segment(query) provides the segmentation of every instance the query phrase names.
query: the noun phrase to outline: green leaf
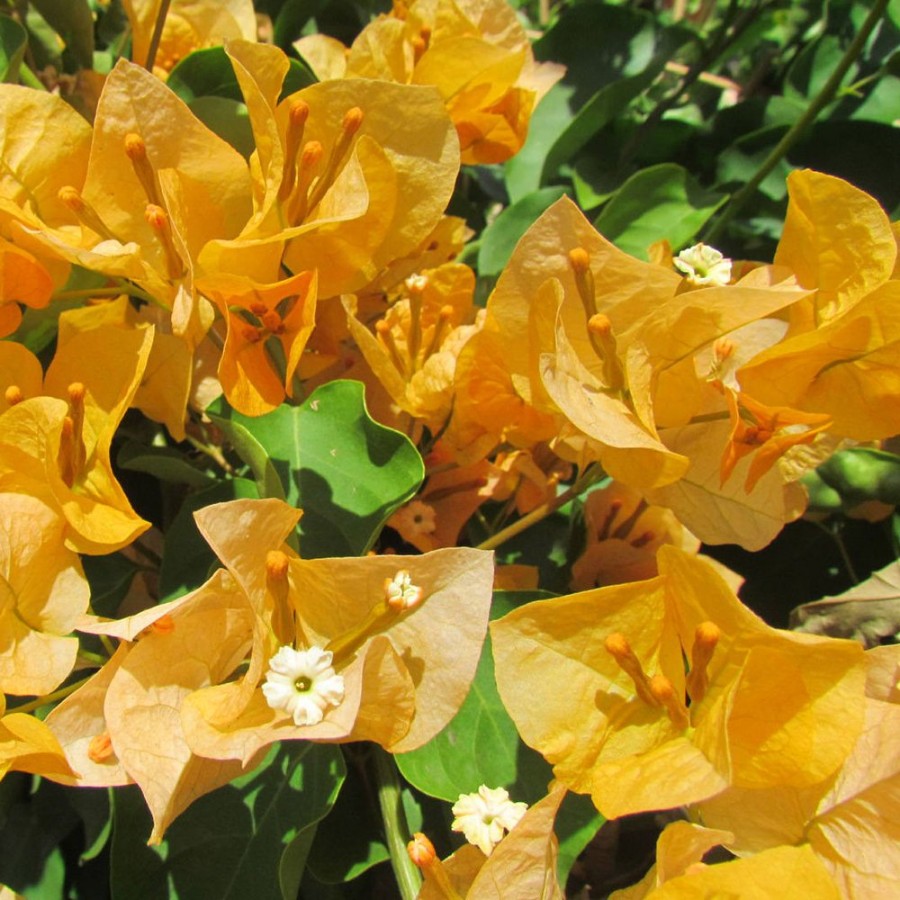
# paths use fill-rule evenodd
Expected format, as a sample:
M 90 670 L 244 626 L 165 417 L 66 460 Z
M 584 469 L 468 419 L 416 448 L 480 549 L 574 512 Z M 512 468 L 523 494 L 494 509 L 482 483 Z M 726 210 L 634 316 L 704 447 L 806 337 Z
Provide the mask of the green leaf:
M 533 752 L 522 745 L 514 724 L 503 705 L 496 687 L 490 637 L 486 636 L 477 670 L 468 696 L 451 722 L 427 744 L 413 751 L 394 755 L 400 771 L 411 784 L 424 793 L 448 801 L 456 801 L 459 795 L 476 791 L 480 785 L 509 787 L 517 781 L 519 756 Z M 550 595 L 543 592 L 496 592 L 491 610 L 491 619 L 498 618 L 526 600 Z
M 243 102 L 243 97 L 230 60 L 222 46 L 195 50 L 175 66 L 169 74 L 167 84 L 186 104 L 200 97 L 217 97 Z M 282 98 L 316 82 L 316 78 L 306 65 L 297 59 L 289 59 L 290 66 L 282 91 Z
M 147 473 L 162 481 L 199 488 L 210 486 L 215 481 L 212 475 L 199 469 L 185 458 L 183 454 L 172 448 L 148 446 L 130 440 L 124 444 L 117 455 L 116 462 L 117 466 L 127 470 Z
M 236 449 L 268 486 L 271 482 L 270 465 L 278 475 L 279 486 L 266 487 L 266 496 L 282 496 L 291 504 L 305 511 L 299 525 L 301 554 L 306 558 L 361 555 L 368 551 L 390 514 L 414 495 L 424 478 L 424 466 L 416 447 L 401 433 L 376 423 L 368 414 L 364 401 L 364 385 L 353 381 L 336 381 L 318 388 L 300 408 L 283 405 L 269 414 L 256 418 L 245 417 L 221 403 L 206 410 L 215 423 L 224 430 Z
M 656 241 L 666 238 L 675 249 L 688 245 L 713 214 L 726 200 L 726 195 L 702 189 L 683 167 L 670 163 L 663 163 L 643 170 L 630 177 L 605 205 L 594 223 L 598 231 L 626 252 L 643 259 L 647 259 L 647 248 Z
M 541 187 L 603 127 L 622 113 L 629 103 L 654 81 L 665 65 L 692 36 L 689 30 L 679 27 L 661 28 L 653 16 L 623 7 L 604 4 L 582 4 L 565 8 L 556 24 L 534 45 L 536 59 L 560 62 L 566 66 L 566 76 L 545 97 L 536 109 L 529 127 L 529 136 L 522 150 L 506 164 L 507 187 L 512 201 L 517 201 Z
M 507 263 L 518 241 L 538 217 L 550 206 L 566 193 L 566 189 L 562 187 L 549 187 L 528 195 L 504 210 L 483 232 L 478 253 L 477 268 L 481 276 L 490 276 L 499 275 Z
M 143 844 L 151 828 L 150 816 L 139 790 L 130 787 L 116 791 L 116 816 L 111 858 L 113 900 L 155 900 L 160 897 L 189 897 L 193 900 L 234 900 L 250 897 L 273 898 L 280 896 L 280 861 L 283 851 L 301 833 L 327 814 L 336 799 L 346 774 L 340 749 L 332 745 L 292 742 L 274 747 L 264 763 L 254 771 L 199 799 L 171 825 L 161 845 L 151 848 Z M 299 881 L 285 885 L 296 893 Z
M 7 83 L 18 83 L 20 67 L 23 61 L 28 39 L 25 29 L 16 21 L 6 16 L 0 16 L 0 81 Z
M 83 568 L 91 589 L 91 610 L 97 615 L 114 617 L 122 600 L 125 596 L 138 569 L 134 562 L 118 552 L 113 554 L 94 556 L 84 556 L 82 560 Z
M 246 105 L 242 102 L 228 98 L 213 96 L 202 96 L 193 99 L 187 104 L 196 117 L 211 130 L 238 151 L 245 159 L 249 158 L 255 148 L 255 142 Z
M 206 506 L 235 499 L 259 498 L 259 493 L 253 481 L 239 478 L 218 483 L 188 497 L 182 505 L 167 531 L 159 582 L 159 594 L 162 599 L 172 599 L 200 586 L 207 579 L 210 568 L 218 564 L 217 558 L 200 533 L 194 521 L 193 512 Z
M 308 860 L 308 869 L 317 880 L 325 884 L 339 884 L 353 880 L 377 864 L 389 859 L 389 851 L 382 838 L 382 826 L 376 801 L 372 802 L 370 788 L 363 776 L 360 766 L 350 765 L 345 785 L 330 815 L 321 822 L 317 831 Z M 358 749 L 352 748 L 347 753 L 358 753 Z
M 75 68 L 91 68 L 93 64 L 94 40 L 94 22 L 87 0 L 67 0 L 61 4 L 58 0 L 31 0 L 31 4 L 38 10 L 49 25 L 54 29 L 65 44 L 65 55 L 70 55 Z
M 492 655 L 488 635 L 470 693 L 456 716 L 441 733 L 424 746 L 412 752 L 395 756 L 400 771 L 409 782 L 424 793 L 454 803 L 460 794 L 476 792 L 482 784 L 493 787 L 507 787 L 513 799 L 533 803 L 543 797 L 553 776 L 551 768 L 540 755 L 526 746 L 519 737 L 514 724 L 503 706 L 496 688 Z M 569 794 L 564 801 L 557 819 L 555 830 L 560 841 L 558 871 L 560 881 L 564 884 L 572 865 L 604 821 L 588 797 Z M 543 591 L 495 592 L 490 618 L 499 618 L 523 603 L 553 595 Z

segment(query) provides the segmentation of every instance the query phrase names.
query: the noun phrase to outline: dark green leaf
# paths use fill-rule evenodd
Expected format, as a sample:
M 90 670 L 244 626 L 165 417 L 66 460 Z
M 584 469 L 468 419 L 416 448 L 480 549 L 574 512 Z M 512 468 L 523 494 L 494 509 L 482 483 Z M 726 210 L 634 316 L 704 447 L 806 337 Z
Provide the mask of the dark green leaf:
M 5 16 L 0 16 L 0 81 L 7 83 L 18 83 L 20 67 L 23 61 L 28 39 L 26 31 L 17 21 Z
M 179 896 L 196 900 L 240 900 L 248 897 L 275 898 L 280 895 L 279 864 L 283 851 L 301 832 L 326 815 L 341 788 L 345 774 L 341 750 L 331 745 L 294 742 L 273 748 L 265 762 L 254 771 L 199 799 L 171 825 L 159 847 L 147 847 L 144 842 L 151 829 L 150 816 L 139 790 L 130 787 L 116 792 L 116 813 L 112 852 L 112 895 L 115 900 L 156 900 L 161 897 Z
M 94 47 L 94 22 L 87 0 L 67 0 L 63 2 L 56 0 L 31 0 L 31 4 L 39 11 L 49 25 L 54 29 L 65 44 L 64 58 L 70 55 L 74 64 L 73 68 L 92 68 Z
M 168 85 L 186 104 L 200 97 L 218 97 L 242 102 L 243 98 L 233 67 L 222 46 L 193 51 L 169 72 Z M 281 94 L 285 96 L 316 82 L 315 77 L 306 65 L 297 59 L 290 59 L 290 67 Z
M 193 99 L 187 104 L 195 116 L 212 131 L 228 143 L 247 160 L 255 148 L 254 138 L 246 105 L 242 102 L 228 98 L 213 96 L 202 96 Z
M 200 488 L 210 486 L 214 480 L 213 476 L 191 464 L 182 454 L 172 448 L 148 446 L 132 441 L 124 444 L 117 456 L 116 463 L 120 468 L 150 474 L 160 480 Z
M 489 635 L 485 640 L 477 671 L 467 698 L 454 718 L 437 736 L 419 749 L 395 757 L 402 774 L 413 785 L 427 795 L 454 802 L 460 794 L 474 792 L 482 783 L 493 787 L 513 785 L 518 777 L 518 764 L 520 753 L 532 753 L 521 744 L 515 725 L 504 708 L 496 687 Z M 497 592 L 491 610 L 491 618 L 498 618 L 526 599 L 533 599 L 535 594 Z
M 210 568 L 217 564 L 217 558 L 199 532 L 193 518 L 193 511 L 212 504 L 237 499 L 257 498 L 259 494 L 253 481 L 241 478 L 221 482 L 188 497 L 183 504 L 167 532 L 159 583 L 160 598 L 171 599 L 199 586 L 207 579 Z

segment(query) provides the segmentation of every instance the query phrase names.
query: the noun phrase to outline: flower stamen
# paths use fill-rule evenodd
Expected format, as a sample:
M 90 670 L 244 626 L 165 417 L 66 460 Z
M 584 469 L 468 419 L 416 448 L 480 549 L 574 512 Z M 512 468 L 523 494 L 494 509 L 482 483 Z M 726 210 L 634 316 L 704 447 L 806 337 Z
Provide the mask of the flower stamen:
M 693 704 L 701 701 L 705 695 L 709 685 L 708 667 L 721 636 L 721 632 L 717 625 L 710 621 L 706 621 L 697 626 L 691 653 L 691 667 L 686 680 L 686 690 Z
M 644 671 L 640 662 L 631 647 L 627 639 L 623 634 L 617 632 L 608 635 L 604 642 L 604 647 L 613 657 L 621 669 L 631 678 L 638 696 L 643 702 L 651 706 L 659 706 L 660 704 L 651 691 L 650 680 Z

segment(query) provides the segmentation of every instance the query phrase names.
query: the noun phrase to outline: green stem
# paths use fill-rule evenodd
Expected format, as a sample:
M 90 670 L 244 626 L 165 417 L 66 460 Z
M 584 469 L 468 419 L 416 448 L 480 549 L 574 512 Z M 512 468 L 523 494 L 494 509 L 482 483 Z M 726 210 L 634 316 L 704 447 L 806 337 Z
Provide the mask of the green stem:
M 161 0 L 149 46 L 147 58 L 144 64 L 145 69 L 149 72 L 152 72 L 169 8 L 172 0 Z
M 885 11 L 889 0 L 876 0 L 865 21 L 832 74 L 802 115 L 782 138 L 750 180 L 731 199 L 721 214 L 714 222 L 704 239 L 705 243 L 712 243 L 721 235 L 725 227 L 746 204 L 755 193 L 764 180 L 815 120 L 821 111 L 832 101 L 846 73 L 862 51 L 866 42 Z
M 499 546 L 548 516 L 582 493 L 589 487 L 605 476 L 603 469 L 598 464 L 593 464 L 588 467 L 580 478 L 567 490 L 552 500 L 540 505 L 529 513 L 495 534 L 478 545 L 476 549 L 490 550 Z
M 59 689 L 49 694 L 48 694 L 11 709 L 6 710 L 8 714 L 15 713 L 27 713 L 46 705 L 67 697 L 90 680 L 92 675 Z
M 397 769 L 393 757 L 380 747 L 374 746 L 374 759 L 378 798 L 393 870 L 400 892 L 401 900 L 415 900 L 420 890 L 422 881 L 417 869 L 409 857 L 406 847 L 411 835 L 402 806 L 400 782 Z

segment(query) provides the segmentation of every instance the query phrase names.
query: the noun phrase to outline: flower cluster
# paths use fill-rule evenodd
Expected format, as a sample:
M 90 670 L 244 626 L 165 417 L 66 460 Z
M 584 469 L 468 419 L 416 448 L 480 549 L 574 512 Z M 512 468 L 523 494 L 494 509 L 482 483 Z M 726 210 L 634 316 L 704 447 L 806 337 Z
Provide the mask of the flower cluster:
M 502 0 L 398 0 L 346 46 L 321 34 L 295 42 L 308 67 L 258 37 L 251 3 L 178 3 L 154 37 L 158 3 L 126 0 L 134 60 L 111 61 L 83 115 L 57 93 L 0 83 L 0 778 L 15 769 L 74 788 L 138 786 L 152 815 L 152 844 L 199 798 L 271 764 L 275 748 L 367 743 L 367 752 L 396 754 L 411 783 L 461 738 L 454 728 L 478 702 L 553 768 L 526 803 L 509 799 L 515 773 L 493 789 L 463 765 L 431 793 L 455 801 L 451 830 L 469 841 L 443 862 L 424 833 L 409 845 L 427 898 L 485 897 L 510 878 L 510 896 L 561 897 L 554 823 L 568 792 L 585 795 L 606 819 L 655 810 L 684 811 L 659 837 L 656 867 L 622 897 L 724 894 L 751 882 L 773 895 L 789 876 L 813 896 L 888 896 L 897 878 L 898 694 L 896 646 L 865 651 L 857 642 L 772 629 L 737 599 L 738 577 L 699 554 L 701 542 L 761 550 L 806 509 L 803 478 L 844 447 L 900 434 L 900 273 L 897 229 L 874 197 L 836 176 L 804 168 L 787 177 L 787 217 L 772 263 L 731 259 L 704 242 L 674 252 L 662 242 L 643 261 L 607 240 L 568 196 L 542 204 L 491 285 L 470 267 L 469 224 L 448 213 L 463 165 L 484 181 L 525 146 L 533 109 L 564 75 L 561 65 L 537 62 L 519 16 Z M 555 545 L 538 566 L 517 547 L 497 569 L 489 551 L 563 509 L 572 511 L 561 596 L 501 595 L 492 615 L 494 590 L 542 588 Z M 184 102 L 185 59 L 223 65 L 230 105 Z M 701 861 L 717 845 L 740 857 L 711 867 Z M 897 482 L 879 486 L 878 503 L 893 509 Z M 236 112 L 240 127 L 219 126 L 211 108 Z

